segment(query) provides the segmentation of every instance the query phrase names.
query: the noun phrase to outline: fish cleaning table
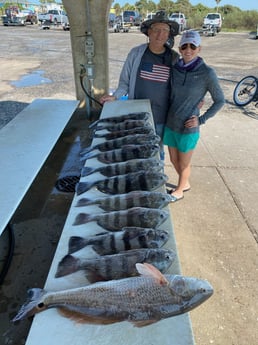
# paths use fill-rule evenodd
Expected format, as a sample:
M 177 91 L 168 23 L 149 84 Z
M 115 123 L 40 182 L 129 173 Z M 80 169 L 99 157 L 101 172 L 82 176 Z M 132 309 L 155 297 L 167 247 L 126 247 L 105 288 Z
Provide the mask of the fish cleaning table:
M 60 315 L 55 307 L 35 315 L 26 343 L 26 345 L 46 345 L 50 344 L 75 345 L 108 345 L 112 344 L 121 345 L 193 345 L 194 342 L 191 325 L 190 318 L 188 313 L 166 319 L 145 327 L 140 328 L 134 327 L 130 322 L 122 322 L 109 325 L 101 325 L 79 324 Z M 68 241 L 71 236 L 87 236 L 94 235 L 98 226 L 91 222 L 89 223 L 77 226 L 72 225 L 77 214 L 81 212 L 93 213 L 102 211 L 96 205 L 80 207 L 75 207 L 79 198 L 86 197 L 95 197 L 104 194 L 99 192 L 96 188 L 94 188 L 79 196 L 75 195 L 54 257 L 44 289 L 49 290 L 56 291 L 83 286 L 88 283 L 83 272 L 81 271 L 59 278 L 55 278 L 55 274 L 57 269 L 58 264 L 67 253 L 68 249 Z M 149 100 L 128 100 L 105 103 L 101 114 L 101 118 L 111 117 L 117 115 L 128 114 L 134 112 L 151 112 L 150 104 Z M 159 228 L 169 231 L 170 238 L 164 247 L 176 251 L 176 246 L 171 218 L 169 217 Z M 167 273 L 172 274 L 180 274 L 180 268 L 178 256 Z M 86 166 L 92 166 L 102 165 L 94 157 L 86 162 Z M 93 138 L 92 146 L 104 141 L 101 138 Z M 87 182 L 91 179 L 98 173 L 87 176 Z M 163 186 L 160 190 L 166 192 Z M 84 176 L 80 181 L 84 181 Z
M 0 210 L 0 235 L 2 234 L 14 213 L 46 160 L 78 105 L 80 101 L 74 100 L 42 99 L 36 99 L 23 110 L 11 121 L 1 129 L 0 138 L 0 154 L 1 160 L 0 179 L 1 183 Z

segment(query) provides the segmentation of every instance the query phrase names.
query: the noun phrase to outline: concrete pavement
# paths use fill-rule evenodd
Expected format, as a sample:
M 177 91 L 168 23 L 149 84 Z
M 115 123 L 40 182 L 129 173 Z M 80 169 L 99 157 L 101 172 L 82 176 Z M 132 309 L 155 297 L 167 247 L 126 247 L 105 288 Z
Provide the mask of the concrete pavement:
M 185 193 L 185 198 L 170 206 L 182 270 L 182 274 L 198 276 L 209 280 L 213 286 L 215 291 L 211 299 L 195 310 L 191 312 L 191 317 L 196 344 L 200 345 L 215 344 L 227 345 L 232 344 L 256 344 L 258 337 L 258 304 L 257 300 L 258 264 L 257 238 L 258 224 L 257 210 L 258 182 L 257 178 L 258 166 L 257 154 L 258 150 L 258 122 L 256 118 L 246 116 L 244 109 L 235 107 L 232 103 L 228 102 L 221 111 L 201 128 L 201 139 L 194 155 L 192 163 L 191 186 L 191 191 Z M 171 165 L 167 153 L 165 171 L 169 177 L 169 182 L 176 183 L 177 177 Z M 258 110 L 249 105 L 249 113 L 258 114 Z

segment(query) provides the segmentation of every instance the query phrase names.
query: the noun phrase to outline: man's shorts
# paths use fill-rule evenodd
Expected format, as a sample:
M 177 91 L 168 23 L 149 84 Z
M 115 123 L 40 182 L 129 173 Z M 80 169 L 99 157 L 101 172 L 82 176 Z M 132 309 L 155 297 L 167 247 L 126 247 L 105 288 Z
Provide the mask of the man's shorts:
M 191 150 L 194 150 L 196 146 L 200 136 L 199 132 L 195 133 L 183 134 L 176 132 L 172 130 L 165 126 L 163 140 L 163 144 L 168 146 L 177 148 L 180 152 L 184 152 L 185 153 Z

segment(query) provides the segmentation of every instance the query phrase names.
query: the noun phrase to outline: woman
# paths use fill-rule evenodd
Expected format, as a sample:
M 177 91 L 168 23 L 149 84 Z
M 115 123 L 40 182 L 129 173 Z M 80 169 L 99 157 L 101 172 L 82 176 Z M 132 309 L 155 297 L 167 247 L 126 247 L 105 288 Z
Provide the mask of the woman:
M 164 132 L 163 143 L 168 146 L 170 159 L 179 177 L 177 187 L 169 191 L 172 197 L 172 202 L 176 202 L 184 197 L 184 192 L 190 190 L 190 184 L 189 180 L 191 167 L 190 166 L 193 153 L 199 139 L 199 126 L 203 124 L 210 118 L 216 114 L 225 102 L 223 93 L 218 81 L 215 71 L 211 67 L 207 66 L 199 54 L 201 50 L 201 39 L 198 32 L 191 30 L 183 33 L 179 46 L 181 57 L 172 70 L 172 85 L 174 85 L 171 92 L 171 101 L 166 124 Z M 199 109 L 203 99 L 207 91 L 211 95 L 213 103 L 206 111 L 205 113 L 199 116 Z

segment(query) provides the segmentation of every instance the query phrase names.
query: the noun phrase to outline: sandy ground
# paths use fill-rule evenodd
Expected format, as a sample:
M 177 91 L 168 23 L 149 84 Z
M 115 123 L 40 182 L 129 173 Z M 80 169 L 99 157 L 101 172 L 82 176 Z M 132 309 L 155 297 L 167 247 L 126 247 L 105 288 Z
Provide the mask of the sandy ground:
M 258 162 L 257 158 L 258 144 L 258 111 L 253 104 L 242 109 L 233 104 L 232 95 L 236 82 L 246 75 L 257 75 L 258 55 L 258 41 L 251 39 L 248 33 L 227 34 L 222 32 L 215 37 L 204 37 L 202 55 L 217 71 L 227 101 L 222 111 L 201 129 L 201 139 L 193 159 L 191 182 L 192 190 L 186 193 L 183 200 L 170 206 L 181 265 L 183 274 L 207 279 L 212 283 L 215 293 L 208 301 L 190 313 L 196 345 L 214 344 L 219 345 L 256 345 L 258 337 L 258 304 L 257 299 L 258 285 L 257 270 L 258 266 L 257 243 L 258 224 L 257 211 L 258 184 L 257 180 Z M 33 98 L 45 97 L 74 98 L 73 74 L 68 32 L 46 32 L 33 28 L 0 28 L 1 35 L 5 30 L 5 40 L 0 42 L 0 73 L 1 77 L 0 90 L 1 126 L 6 123 Z M 136 33 L 110 34 L 110 86 L 115 89 L 121 67 L 130 48 L 145 41 L 143 35 Z M 54 83 L 17 88 L 10 83 L 37 69 L 44 70 L 44 77 L 51 77 Z M 5 335 L 4 340 L 0 338 L 0 344 L 23 344 L 26 335 L 14 328 L 10 329 L 2 320 L 0 324 L 5 326 L 1 333 Z M 56 234 L 49 234 L 46 239 L 52 256 L 54 251 L 58 233 L 61 229 L 65 219 L 64 215 L 56 215 L 52 220 L 57 229 Z M 27 272 L 27 281 L 23 284 L 28 286 L 35 281 L 40 286 L 48 273 L 49 260 L 46 261 L 43 271 L 36 278 Z M 15 304 L 11 297 L 0 304 L 1 308 L 5 307 L 7 315 L 11 315 L 6 304 L 12 304 L 11 314 L 17 309 L 18 292 Z M 166 155 L 166 172 L 169 176 L 169 182 L 176 183 L 176 176 Z M 16 282 L 12 275 L 1 292 L 7 297 L 7 290 Z M 49 208 L 44 213 L 44 223 L 51 220 Z M 36 231 L 38 226 L 36 218 L 31 220 L 31 229 Z M 24 224 L 20 223 L 18 227 L 21 239 Z M 6 315 L 1 311 L 0 318 L 6 322 Z M 14 43 L 17 38 L 17 29 L 20 37 L 16 46 Z M 64 51 L 66 58 L 60 58 Z M 210 103 L 207 97 L 205 107 Z M 35 249 L 30 248 L 31 256 Z M 13 336 L 15 332 L 20 336 Z

